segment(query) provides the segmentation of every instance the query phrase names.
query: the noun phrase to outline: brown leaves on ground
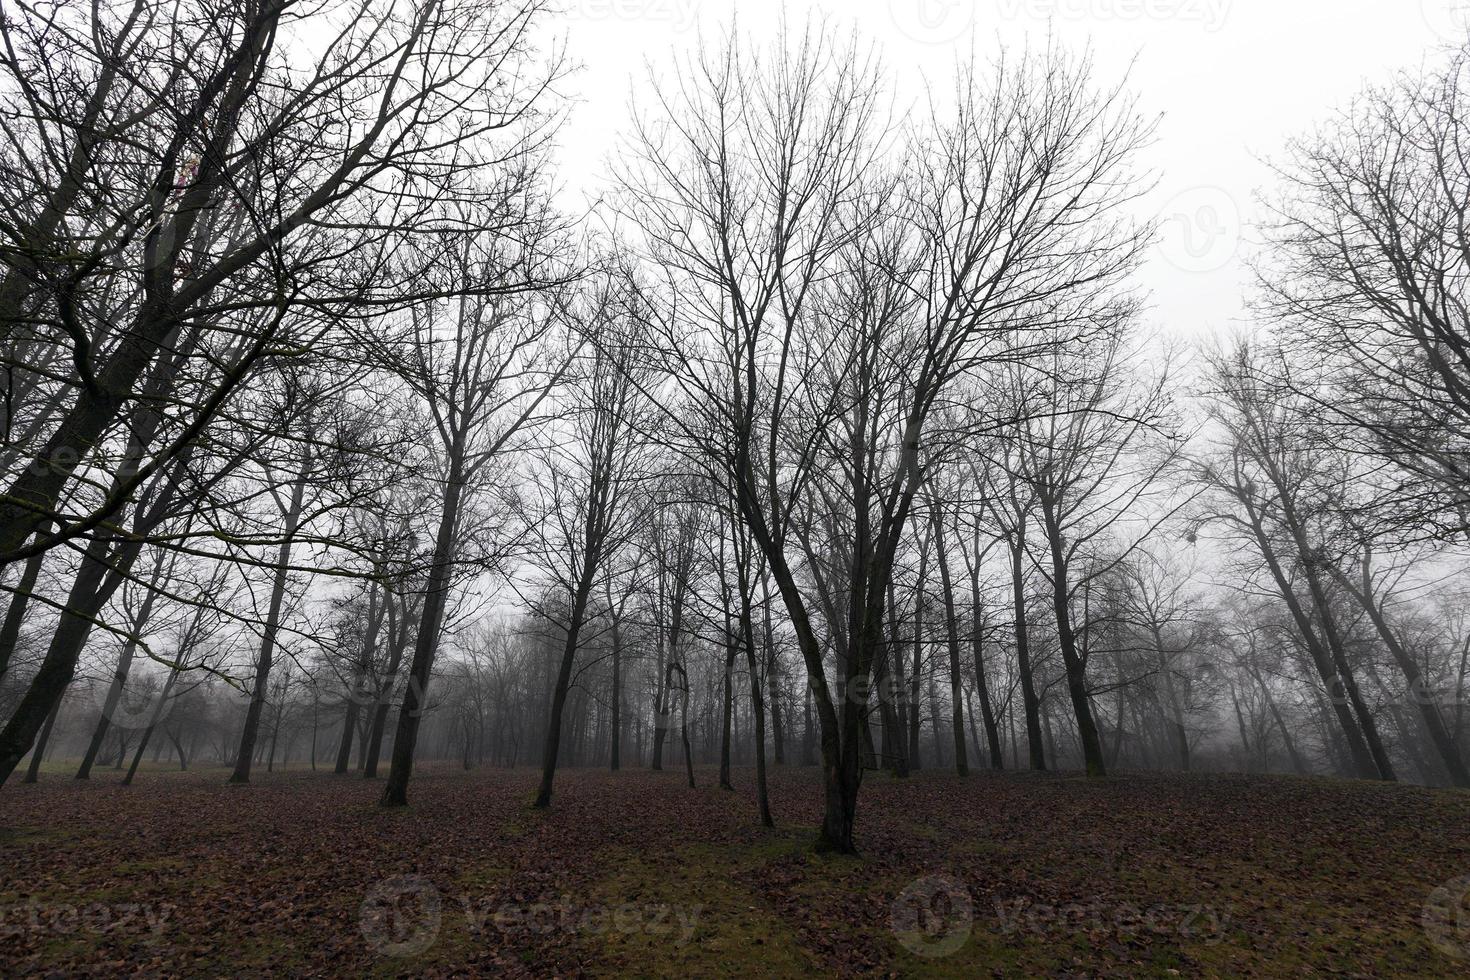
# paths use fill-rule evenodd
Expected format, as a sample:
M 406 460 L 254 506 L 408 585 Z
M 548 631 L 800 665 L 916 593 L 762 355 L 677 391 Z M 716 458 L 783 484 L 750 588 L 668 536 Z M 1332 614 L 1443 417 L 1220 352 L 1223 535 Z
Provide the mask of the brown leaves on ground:
M 308 771 L 268 775 L 245 787 L 225 785 L 223 771 L 152 775 L 128 789 L 102 778 L 83 784 L 62 777 L 0 789 L 0 974 L 578 975 L 591 974 L 775 976 L 812 974 L 954 976 L 1235 975 L 1444 976 L 1470 972 L 1470 929 L 1460 928 L 1470 876 L 1470 794 L 1335 780 L 1235 776 L 1131 775 L 1099 781 L 1059 775 L 921 773 L 906 781 L 870 774 L 859 803 L 860 858 L 818 857 L 809 849 L 821 802 L 817 770 L 789 768 L 772 773 L 775 832 L 756 825 L 751 772 L 737 772 L 737 793 L 717 790 L 711 771 L 690 791 L 680 773 L 565 771 L 550 811 L 531 810 L 536 773 L 425 766 L 415 778 L 407 811 L 377 808 L 378 783 Z

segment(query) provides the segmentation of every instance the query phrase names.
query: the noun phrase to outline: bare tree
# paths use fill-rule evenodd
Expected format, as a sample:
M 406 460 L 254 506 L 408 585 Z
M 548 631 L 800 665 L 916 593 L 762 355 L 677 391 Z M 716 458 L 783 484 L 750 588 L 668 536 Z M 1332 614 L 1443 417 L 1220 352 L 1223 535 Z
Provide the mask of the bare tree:
M 660 100 L 661 121 L 640 124 L 622 181 L 627 212 L 669 288 L 657 322 L 656 360 L 686 395 L 674 420 L 681 449 L 734 486 L 739 511 L 770 569 L 803 655 L 820 727 L 826 804 L 819 846 L 849 852 L 868 733 L 868 689 L 885 637 L 882 625 L 889 580 L 925 473 L 927 422 L 960 377 L 1025 344 L 1020 336 L 1042 321 L 1071 320 L 1117 287 L 1136 262 L 1147 236 L 1118 211 L 1133 194 L 1127 162 L 1148 133 L 1120 91 L 1094 92 L 1087 64 L 1050 51 L 1032 68 L 1001 65 L 992 84 L 962 73 L 958 115 L 914 136 L 919 149 L 898 170 L 906 182 L 883 176 L 882 77 L 870 57 L 828 41 L 816 25 L 800 36 L 783 34 L 769 52 L 751 52 L 733 39 L 689 63 L 676 90 Z M 848 524 L 841 627 L 830 620 L 819 634 L 819 602 L 803 587 L 789 543 L 794 527 L 837 499 Z M 845 635 L 836 685 L 825 676 L 824 648 Z
M 535 207 L 522 210 L 523 239 L 509 254 L 490 241 L 469 238 L 458 241 L 451 268 L 466 290 L 453 298 L 410 308 L 399 332 L 381 348 L 382 356 L 426 407 L 438 449 L 432 462 L 440 489 L 437 528 L 426 555 L 427 573 L 424 601 L 393 746 L 392 765 L 381 802 L 386 806 L 405 806 L 417 735 L 456 568 L 468 559 L 491 568 L 507 543 L 481 533 L 464 554 L 466 495 L 500 463 L 518 438 L 542 422 L 546 400 L 570 364 L 570 358 L 551 341 L 562 324 L 559 304 L 546 305 L 523 293 L 529 284 L 554 283 L 561 277 L 551 214 Z
M 1088 775 L 1104 776 L 1106 767 L 1087 676 L 1087 649 L 1079 643 L 1075 605 L 1084 588 L 1136 548 L 1161 519 L 1143 507 L 1169 489 L 1161 479 L 1174 465 L 1181 445 L 1174 429 L 1165 370 L 1149 376 L 1131 368 L 1133 305 L 1125 303 L 1097 323 L 1097 331 L 1074 348 L 1062 347 L 1035 372 L 1023 368 L 1017 386 L 1026 388 L 1023 419 L 1016 428 L 1018 475 L 1034 495 L 1046 557 L 1038 563 L 1049 584 L 1058 642 Z M 1102 543 L 1121 536 L 1108 558 Z
M 1462 288 L 1470 263 L 1470 133 L 1465 116 L 1466 83 L 1470 76 L 1470 46 L 1462 45 L 1440 66 L 1369 89 L 1311 136 L 1294 142 L 1280 172 L 1283 184 L 1266 250 L 1258 266 L 1261 313 L 1280 327 L 1295 369 L 1291 378 L 1323 424 L 1332 424 L 1334 443 L 1377 461 L 1357 503 L 1358 520 L 1368 529 L 1455 539 L 1470 529 L 1466 433 L 1470 418 L 1470 318 Z
M 173 6 L 138 0 L 127 7 L 64 7 L 57 18 L 27 13 L 4 21 L 5 118 L 15 152 L 6 156 L 4 309 L 10 370 L 24 376 L 61 354 L 75 366 L 75 380 L 54 392 L 27 378 L 34 405 L 11 405 L 6 422 L 22 417 L 9 457 L 18 465 L 0 507 L 0 562 L 8 562 L 90 532 L 112 518 L 139 485 L 198 436 L 263 355 L 305 338 L 289 333 L 293 305 L 369 304 L 422 294 L 410 269 L 401 281 L 364 281 L 350 272 L 354 260 L 378 273 L 376 255 L 424 228 L 423 194 L 402 195 L 415 184 L 464 198 L 462 174 L 503 154 L 491 135 L 523 125 L 548 78 L 520 73 L 537 5 L 481 0 L 360 0 L 298 23 L 283 0 Z M 55 509 L 110 427 L 145 391 L 160 352 L 176 349 L 198 331 L 224 331 L 199 340 L 227 340 L 235 355 L 214 360 L 200 387 L 166 441 L 141 448 L 109 491 L 63 517 Z M 25 541 L 47 523 L 54 530 L 27 546 Z M 47 61 L 70 66 L 68 71 L 37 71 Z M 94 216 L 84 223 L 66 219 L 77 212 Z
M 570 336 L 568 394 L 561 428 L 546 451 L 538 455 L 537 497 L 528 516 L 535 537 L 534 560 L 550 578 L 552 596 L 566 605 L 564 614 L 544 613 L 563 630 L 563 647 L 552 695 L 542 758 L 542 779 L 534 805 L 541 809 L 550 805 L 561 740 L 564 710 L 583 630 L 598 578 L 608 574 L 608 560 L 625 545 L 637 526 L 639 482 L 648 478 L 646 430 L 649 422 L 636 356 L 637 339 L 626 328 L 639 320 L 625 308 L 632 296 L 614 283 L 595 287 Z
M 212 429 L 263 362 L 308 357 L 348 318 L 447 293 L 410 255 L 432 266 L 434 250 L 399 247 L 444 230 L 445 200 L 477 204 L 496 197 L 466 174 L 503 167 L 540 139 L 536 103 L 559 70 L 554 56 L 544 72 L 527 72 L 537 0 L 359 0 L 344 7 L 316 8 L 301 21 L 285 0 L 168 5 L 139 0 L 129 5 L 62 5 L 50 15 L 26 6 L 0 20 L 0 118 L 7 135 L 0 207 L 0 342 L 8 374 L 4 461 L 7 491 L 0 502 L 0 566 L 84 541 L 88 556 L 65 603 L 73 613 L 0 739 L 0 778 L 26 752 L 72 675 L 81 639 L 129 569 L 140 544 L 178 504 L 179 486 L 197 480 L 190 467 L 218 470 L 201 452 L 220 434 Z
M 1225 433 L 1218 459 L 1204 461 L 1199 471 L 1204 482 L 1221 494 L 1228 505 L 1208 515 L 1239 531 L 1252 543 L 1293 620 L 1297 634 L 1311 658 L 1348 745 L 1355 774 L 1365 778 L 1394 779 L 1392 764 L 1377 732 L 1377 724 L 1357 682 L 1339 622 L 1329 594 L 1330 581 L 1320 561 L 1322 540 L 1314 535 L 1313 524 L 1323 515 L 1322 471 L 1316 445 L 1299 430 L 1302 412 L 1291 404 L 1295 397 L 1262 369 L 1261 356 L 1243 340 L 1214 358 L 1212 385 L 1212 417 Z

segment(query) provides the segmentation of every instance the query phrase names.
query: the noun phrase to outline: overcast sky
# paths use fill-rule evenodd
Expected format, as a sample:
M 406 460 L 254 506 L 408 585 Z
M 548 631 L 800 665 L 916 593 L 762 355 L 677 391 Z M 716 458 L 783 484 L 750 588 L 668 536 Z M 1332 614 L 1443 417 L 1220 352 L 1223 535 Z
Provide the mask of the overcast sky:
M 811 13 L 825 16 L 842 33 L 854 27 L 879 43 L 903 106 L 921 95 L 925 78 L 946 85 L 955 59 L 972 47 L 984 59 L 1004 46 L 1043 41 L 1049 30 L 1070 47 L 1093 46 L 1101 77 L 1110 81 L 1128 70 L 1142 111 L 1162 114 L 1158 140 L 1147 161 L 1159 171 L 1160 187 L 1150 204 L 1165 221 L 1160 240 L 1144 276 L 1153 300 L 1151 320 L 1170 335 L 1193 338 L 1239 321 L 1255 192 L 1272 184 L 1264 160 L 1278 155 L 1283 143 L 1346 103 L 1363 84 L 1438 57 L 1438 48 L 1462 29 L 1464 0 L 847 0 L 741 0 L 737 9 L 742 32 L 765 38 L 773 33 L 783 11 L 798 25 Z M 562 139 L 560 174 L 570 193 L 596 192 L 604 163 L 626 127 L 631 92 L 648 88 L 646 64 L 666 74 L 676 55 L 721 32 L 736 9 L 730 0 L 565 0 L 571 9 L 562 20 L 571 55 L 582 67 L 569 84 L 578 101 Z

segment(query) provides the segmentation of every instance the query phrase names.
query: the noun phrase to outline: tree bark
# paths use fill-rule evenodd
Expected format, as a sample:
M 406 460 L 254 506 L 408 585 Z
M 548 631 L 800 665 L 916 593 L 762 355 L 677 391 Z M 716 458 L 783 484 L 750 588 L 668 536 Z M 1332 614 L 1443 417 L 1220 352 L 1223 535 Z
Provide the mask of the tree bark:
M 726 646 L 721 683 L 721 692 L 722 698 L 719 787 L 726 790 L 734 790 L 731 780 L 731 735 L 733 704 L 733 675 L 735 661 L 739 651 L 739 645 L 733 630 L 730 616 L 727 608 L 725 615 Z
M 78 659 L 95 620 L 128 573 L 141 547 L 139 542 L 125 541 L 109 555 L 110 536 L 97 536 L 89 545 L 40 668 L 0 736 L 0 786 L 4 783 L 29 749 L 53 707 L 73 680 Z
M 450 449 L 449 469 L 422 612 L 407 684 L 397 723 L 389 773 L 380 803 L 384 807 L 407 806 L 407 785 L 411 776 L 422 712 L 427 706 L 429 684 L 447 604 L 460 504 L 464 488 L 464 433 L 457 431 Z
M 615 610 L 612 615 L 611 635 L 612 653 L 612 685 L 610 771 L 619 771 L 621 764 L 621 745 L 622 725 L 621 718 L 622 696 L 622 679 L 621 662 L 622 648 L 620 616 Z
M 291 547 L 303 513 L 306 487 L 312 467 L 312 428 L 308 425 L 304 444 L 302 465 L 293 483 L 290 500 L 283 527 L 283 539 L 278 548 L 266 621 L 256 661 L 251 700 L 247 710 L 234 769 L 227 782 L 234 784 L 248 783 L 262 714 L 269 692 L 268 688 L 288 580 Z
M 161 556 L 149 581 L 149 589 L 131 626 L 130 634 L 122 647 L 114 673 L 92 736 L 76 775 L 76 779 L 88 779 L 109 728 L 112 716 L 123 693 L 130 671 L 139 636 L 148 624 L 157 594 L 154 590 L 161 575 L 163 561 Z
M 31 556 L 26 562 L 12 595 L 3 624 L 0 628 L 0 680 L 4 677 L 12 658 L 29 603 L 44 562 L 46 552 L 42 551 Z M 42 526 L 37 534 L 38 541 L 49 528 L 49 524 Z
M 542 759 L 542 778 L 533 806 L 544 809 L 550 805 L 561 740 L 562 719 L 577 651 L 579 638 L 585 617 L 596 564 L 596 552 L 588 552 L 585 559 L 586 568 L 572 598 L 563 651 L 553 691 Z
M 127 773 L 122 781 L 122 785 L 127 786 L 132 784 L 141 760 L 157 725 L 165 710 L 174 685 L 180 673 L 177 661 L 171 669 L 152 717 L 144 730 L 130 766 Z M 180 750 L 181 762 L 184 754 Z
M 740 556 L 739 587 L 741 607 L 739 616 L 743 642 L 746 649 L 754 724 L 757 795 L 759 816 L 763 827 L 773 827 L 774 823 L 770 807 L 767 780 L 765 740 L 766 726 L 752 615 L 753 585 L 749 580 L 748 573 L 751 557 L 748 550 Z
M 763 623 L 763 637 L 773 742 L 774 762 L 777 766 L 785 766 L 785 731 L 782 712 L 779 681 L 780 675 L 779 657 L 777 651 L 771 612 L 771 600 L 767 576 L 762 565 L 761 576 Z
M 25 783 L 37 783 L 40 768 L 63 698 L 58 697 L 52 704 L 47 714 L 43 725 L 36 740 L 30 763 L 23 779 Z
M 1073 706 L 1086 773 L 1091 777 L 1102 777 L 1107 774 L 1103 748 L 1093 716 L 1086 676 L 1086 664 L 1078 650 L 1071 617 L 1070 600 L 1069 564 L 1063 536 L 1054 515 L 1052 501 L 1044 498 L 1042 502 L 1052 568 L 1053 604 L 1060 648 L 1063 658 L 1069 695 Z
M 1355 586 L 1349 577 L 1334 565 L 1331 572 L 1367 613 L 1380 637 L 1404 676 L 1412 699 L 1419 710 L 1425 728 L 1454 785 L 1458 787 L 1470 787 L 1470 776 L 1458 746 L 1445 725 L 1437 702 L 1425 684 L 1422 672 L 1410 653 L 1403 646 L 1373 594 L 1368 560 L 1366 555 L 1362 564 L 1361 587 Z
M 403 600 L 402 611 L 394 628 L 392 606 L 385 607 L 389 620 L 391 643 L 389 661 L 376 693 L 369 734 L 365 744 L 365 754 L 362 768 L 365 779 L 376 779 L 392 692 L 408 641 L 410 605 Z M 385 595 L 385 602 L 390 603 L 394 601 L 392 595 Z
M 970 569 L 972 628 L 972 655 L 977 687 L 977 692 L 988 749 L 990 768 L 997 770 L 1005 768 L 998 725 L 990 698 L 984 659 L 984 611 L 979 582 L 979 556 Z
M 883 667 L 892 666 L 891 678 L 880 681 L 880 699 L 885 695 L 889 713 L 885 717 L 885 743 L 889 743 L 894 775 L 898 778 L 907 778 L 909 774 L 909 759 L 907 750 L 908 692 L 904 666 L 904 648 L 898 620 L 894 582 L 890 581 L 888 587 L 888 609 L 889 643 L 883 661 Z M 893 729 L 888 731 L 890 715 Z
M 909 679 L 908 708 L 908 762 L 911 771 L 923 769 L 920 749 L 921 719 L 923 699 L 922 695 L 924 630 L 925 582 L 928 571 L 928 548 L 921 542 L 920 562 L 914 596 L 914 625 L 912 651 L 912 667 Z M 938 733 L 936 729 L 935 736 L 937 745 Z
M 960 665 L 960 645 L 959 626 L 950 567 L 946 549 L 942 513 L 935 507 L 933 523 L 946 619 L 946 633 L 949 661 L 952 733 L 957 774 L 962 777 L 967 776 L 969 771 L 964 718 L 963 681 Z
M 340 775 L 348 773 L 353 738 L 355 734 L 361 707 L 360 700 L 367 669 L 375 654 L 383 613 L 380 600 L 380 587 L 375 580 L 369 587 L 368 628 L 361 653 L 354 667 L 351 689 L 348 694 L 341 734 L 334 764 L 334 774 Z
M 1014 539 L 1008 543 L 1011 552 L 1014 631 L 1020 684 L 1021 688 L 1030 768 L 1035 771 L 1046 770 L 1040 714 L 1040 701 L 1036 692 L 1030 656 L 1024 565 L 1025 555 L 1024 520 L 1017 523 Z
M 1358 719 L 1339 694 L 1341 685 L 1334 659 L 1324 647 L 1306 611 L 1303 607 L 1282 565 L 1260 515 L 1250 500 L 1245 499 L 1250 529 L 1280 595 L 1297 628 L 1297 632 L 1328 693 L 1328 699 L 1347 745 L 1352 768 L 1360 778 L 1377 779 L 1381 774 L 1369 749 Z

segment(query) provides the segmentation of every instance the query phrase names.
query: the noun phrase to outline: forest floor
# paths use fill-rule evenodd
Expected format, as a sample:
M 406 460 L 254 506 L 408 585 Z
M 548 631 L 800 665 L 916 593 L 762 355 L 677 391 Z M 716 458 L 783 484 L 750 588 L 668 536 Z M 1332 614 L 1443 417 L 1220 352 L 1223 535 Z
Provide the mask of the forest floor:
M 58 773 L 0 789 L 0 975 L 398 975 L 889 976 L 1470 976 L 1470 793 L 1319 779 L 1206 775 L 1127 775 L 1096 781 L 1065 774 L 918 773 L 906 783 L 870 774 L 859 801 L 859 857 L 817 856 L 810 848 L 821 802 L 816 769 L 782 769 L 771 776 L 775 831 L 755 822 L 752 771 L 737 770 L 737 793 L 715 789 L 715 771 L 697 770 L 700 788 L 688 790 L 680 771 L 564 771 L 551 811 L 531 810 L 536 773 L 424 766 L 414 775 L 410 809 L 385 813 L 376 806 L 378 783 L 311 772 L 261 774 L 250 787 L 226 786 L 224 771 L 145 772 L 131 789 L 106 772 L 83 784 Z

